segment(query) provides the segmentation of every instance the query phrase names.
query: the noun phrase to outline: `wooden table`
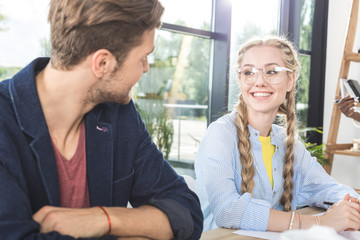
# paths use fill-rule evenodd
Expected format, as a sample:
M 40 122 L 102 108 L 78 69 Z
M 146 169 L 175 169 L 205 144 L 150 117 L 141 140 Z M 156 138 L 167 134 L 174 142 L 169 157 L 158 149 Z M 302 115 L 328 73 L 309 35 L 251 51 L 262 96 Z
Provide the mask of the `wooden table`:
M 251 237 L 232 233 L 238 229 L 232 229 L 220 228 L 218 229 L 210 230 L 202 233 L 201 240 L 220 240 L 218 239 L 225 240 L 259 240 L 260 238 Z M 319 208 L 307 207 L 295 211 L 304 214 L 313 215 L 324 211 L 324 209 Z

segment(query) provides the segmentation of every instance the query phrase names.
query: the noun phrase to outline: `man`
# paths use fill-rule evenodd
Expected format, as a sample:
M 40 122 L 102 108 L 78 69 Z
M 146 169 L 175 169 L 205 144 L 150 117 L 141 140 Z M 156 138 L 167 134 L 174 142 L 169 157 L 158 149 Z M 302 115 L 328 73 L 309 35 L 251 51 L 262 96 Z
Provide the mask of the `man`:
M 50 0 L 49 20 L 51 27 L 51 59 L 44 58 L 36 59 L 12 78 L 0 83 L 0 239 L 62 239 L 85 238 L 115 239 L 125 237 L 160 239 L 199 239 L 202 229 L 202 214 L 197 196 L 189 190 L 184 180 L 175 173 L 152 141 L 130 97 L 131 88 L 149 68 L 147 57 L 154 49 L 154 32 L 159 26 L 163 8 L 157 0 Z M 128 201 L 134 208 L 126 208 Z

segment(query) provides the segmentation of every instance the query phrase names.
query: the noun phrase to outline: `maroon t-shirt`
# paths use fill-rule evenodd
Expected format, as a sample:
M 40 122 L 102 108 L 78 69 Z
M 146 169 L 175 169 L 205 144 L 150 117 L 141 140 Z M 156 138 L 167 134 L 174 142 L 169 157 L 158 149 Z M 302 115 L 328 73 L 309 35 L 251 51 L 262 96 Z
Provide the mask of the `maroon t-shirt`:
M 85 124 L 83 120 L 80 127 L 80 134 L 77 148 L 75 153 L 73 157 L 69 160 L 64 157 L 58 150 L 54 143 L 53 144 L 55 155 L 58 173 L 60 192 L 60 207 L 77 208 L 88 208 L 90 205 L 89 197 L 86 174 L 86 160 L 85 137 Z

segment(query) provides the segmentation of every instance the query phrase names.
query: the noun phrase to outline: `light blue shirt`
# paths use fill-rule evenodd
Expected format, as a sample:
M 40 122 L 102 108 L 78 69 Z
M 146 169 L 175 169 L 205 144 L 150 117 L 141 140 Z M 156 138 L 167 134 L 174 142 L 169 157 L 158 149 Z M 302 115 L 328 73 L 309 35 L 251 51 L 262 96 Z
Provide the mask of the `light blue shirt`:
M 271 142 L 276 148 L 272 161 L 274 185 L 272 189 L 262 157 L 261 143 L 258 139 L 260 132 L 250 127 L 250 140 L 252 147 L 251 151 L 254 159 L 255 170 L 253 196 L 249 192 L 241 194 L 241 170 L 240 155 L 237 144 L 238 140 L 235 121 L 236 110 L 211 123 L 199 147 L 195 163 L 195 169 L 197 181 L 196 190 L 200 200 L 204 217 L 204 231 L 220 227 L 253 230 L 265 231 L 268 225 L 270 208 L 279 210 L 283 210 L 280 200 L 283 190 L 283 180 L 282 173 L 284 165 L 284 157 L 286 150 L 286 132 L 284 128 L 272 124 Z M 322 201 L 336 202 L 340 200 L 348 193 L 355 198 L 360 196 L 350 187 L 340 184 L 327 174 L 321 165 L 310 154 L 299 140 L 295 140 L 294 178 L 293 199 L 291 203 L 292 209 L 305 205 L 327 208 Z

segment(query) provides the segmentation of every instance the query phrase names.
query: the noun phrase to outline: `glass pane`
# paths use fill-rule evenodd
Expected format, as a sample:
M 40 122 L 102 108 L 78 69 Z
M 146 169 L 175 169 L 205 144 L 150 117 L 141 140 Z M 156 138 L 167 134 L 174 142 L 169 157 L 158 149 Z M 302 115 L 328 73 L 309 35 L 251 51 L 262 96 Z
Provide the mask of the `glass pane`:
M 236 104 L 239 91 L 238 85 L 236 79 L 235 71 L 237 51 L 240 45 L 250 38 L 256 36 L 260 36 L 278 33 L 279 11 L 279 0 L 255 0 L 251 1 L 232 1 L 232 19 L 230 63 L 229 94 L 228 109 L 231 111 Z
M 310 73 L 311 61 L 311 57 L 306 55 L 300 55 L 299 58 L 302 67 L 300 73 L 299 78 L 297 82 L 297 101 L 296 105 L 298 122 L 299 124 L 298 128 L 301 129 L 306 127 L 307 125 L 307 115 L 309 96 L 309 85 Z
M 315 1 L 313 0 L 302 0 L 301 20 L 300 29 L 300 33 L 299 48 L 302 50 L 306 50 L 311 51 L 312 28 L 314 11 L 314 7 Z
M 155 51 L 149 57 L 150 71 L 146 73 L 134 88 L 132 93 L 133 97 L 153 139 L 158 146 L 173 165 L 178 163 L 187 164 L 192 169 L 199 142 L 205 134 L 207 123 L 208 93 L 210 50 L 211 40 L 164 31 L 157 31 Z
M 164 22 L 193 28 L 210 31 L 211 29 L 212 0 L 183 0 L 179 1 L 169 0 L 161 0 L 161 2 L 165 8 L 164 14 L 161 20 Z
M 36 57 L 47 55 L 49 47 L 49 26 L 47 22 L 47 17 L 49 0 L 16 0 L 8 1 L 0 0 L 0 15 L 4 17 L 4 20 L 0 21 L 0 80 L 10 77 L 15 74 L 18 70 L 26 65 Z

